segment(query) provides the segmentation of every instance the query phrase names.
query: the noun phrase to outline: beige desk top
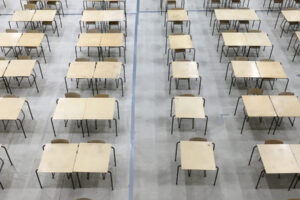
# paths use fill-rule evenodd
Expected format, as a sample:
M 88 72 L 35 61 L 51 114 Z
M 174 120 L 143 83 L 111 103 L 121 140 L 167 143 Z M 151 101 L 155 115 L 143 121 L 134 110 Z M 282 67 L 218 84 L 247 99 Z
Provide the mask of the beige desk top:
M 190 35 L 169 35 L 168 38 L 169 38 L 170 46 L 171 49 L 189 49 L 193 48 L 192 40 L 191 39 Z
M 300 31 L 297 31 L 295 32 L 298 39 L 299 41 L 300 37 Z
M 245 37 L 244 34 L 245 33 L 231 33 L 223 32 L 222 35 L 224 42 L 225 45 L 228 46 L 246 46 L 247 42 Z
M 281 117 L 300 117 L 300 103 L 297 97 L 295 96 L 270 96 L 271 101 L 278 116 Z
M 3 47 L 12 47 L 16 46 L 16 45 L 18 42 L 22 34 L 23 33 L 0 33 L 0 46 Z
M 298 164 L 292 152 L 289 144 L 257 144 L 258 148 L 264 167 L 265 170 L 267 174 L 276 174 L 295 173 L 300 173 L 300 169 Z
M 102 33 L 100 37 L 101 37 L 100 42 L 100 46 L 103 47 L 119 47 L 123 46 L 123 37 L 124 37 L 123 33 Z
M 259 20 L 259 18 L 256 13 L 255 10 L 251 9 L 215 9 L 215 13 L 216 19 L 220 21 L 223 20 L 227 20 L 232 21 L 237 20 L 241 21 L 243 20 L 250 21 Z
M 281 10 L 282 14 L 288 22 L 300 22 L 300 10 L 282 10 L 282 12 Z
M 17 119 L 22 108 L 24 104 L 25 100 L 25 98 L 0 98 L 0 120 L 15 120 Z
M 32 19 L 32 21 L 40 22 L 49 21 L 53 21 L 55 17 L 56 13 L 56 10 L 36 10 L 36 11 Z
M 197 67 L 197 63 L 193 61 L 174 61 L 176 62 L 172 62 L 172 73 L 174 78 L 199 78 L 199 73 Z
M 80 143 L 79 145 L 78 152 L 75 163 L 74 168 L 74 172 L 81 172 L 100 173 L 107 173 L 109 164 L 111 148 L 111 144 L 87 143 Z
M 175 110 L 175 117 L 178 118 L 205 118 L 205 113 L 203 105 L 203 98 L 201 97 L 182 97 L 176 96 L 174 100 L 175 104 L 174 108 Z
M 97 62 L 96 68 L 94 74 L 94 78 L 103 78 L 114 79 L 118 78 L 121 72 L 121 68 L 122 64 L 121 62 Z
M 99 33 L 81 33 L 78 40 L 77 45 L 77 46 L 82 47 L 98 47 L 100 46 L 101 38 L 101 34 Z
M 41 158 L 40 163 L 38 170 L 38 172 L 59 173 L 69 173 L 73 172 L 74 162 L 75 164 L 76 153 L 78 148 L 78 144 L 46 144 L 46 145 Z
M 96 62 L 71 62 L 67 73 L 67 78 L 93 78 Z
M 10 20 L 10 21 L 17 22 L 27 22 L 31 21 L 34 15 L 35 11 L 36 10 L 18 10 L 16 11 L 15 11 L 13 15 Z
M 83 119 L 92 120 L 112 120 L 114 116 L 115 102 L 115 98 L 87 98 L 85 111 L 83 117 Z
M 53 117 L 53 119 L 58 120 L 82 120 L 84 115 L 86 104 L 86 98 L 60 98 L 56 107 Z
M 283 79 L 287 78 L 287 77 L 280 62 L 269 62 L 257 61 L 256 63 L 260 76 L 264 78 L 283 78 Z
M 291 144 L 289 145 L 292 152 L 298 164 L 299 168 L 300 168 L 300 144 Z
M 267 34 L 265 33 L 229 33 L 223 32 L 222 34 L 224 42 L 226 46 L 265 46 L 269 47 L 272 46 Z
M 40 46 L 45 35 L 44 33 L 23 33 L 17 44 L 17 46 L 26 47 L 38 47 Z
M 245 107 L 247 114 L 250 117 L 275 117 L 277 116 L 274 109 L 271 101 L 268 95 L 243 95 L 242 97 Z
M 188 15 L 186 10 L 168 10 L 167 13 L 167 19 L 169 22 L 178 21 L 187 21 L 189 20 Z
M 6 77 L 28 77 L 30 76 L 33 69 L 35 65 L 36 61 L 37 60 L 11 60 L 7 67 L 7 68 L 4 75 Z
M 7 66 L 9 62 L 9 60 L 0 60 L 0 76 L 1 78 L 4 74 Z
M 180 141 L 181 161 L 181 166 L 183 170 L 216 170 L 215 159 L 214 157 L 213 146 L 211 142 L 188 141 Z
M 260 75 L 257 69 L 255 61 L 231 61 L 233 70 L 235 77 L 239 78 L 243 78 L 247 77 L 252 78 L 260 78 Z

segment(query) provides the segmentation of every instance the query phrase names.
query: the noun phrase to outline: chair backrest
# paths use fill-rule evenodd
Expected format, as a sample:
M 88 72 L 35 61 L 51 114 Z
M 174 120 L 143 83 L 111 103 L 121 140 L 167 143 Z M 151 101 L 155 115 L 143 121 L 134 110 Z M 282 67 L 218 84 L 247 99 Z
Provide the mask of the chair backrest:
M 85 33 L 100 33 L 99 29 L 89 29 L 85 31 L 87 32 Z
M 68 98 L 80 98 L 80 94 L 79 93 L 71 92 L 67 92 L 69 93 L 65 93 L 65 97 Z
M 32 3 L 27 3 L 29 4 L 25 4 L 24 7 L 25 10 L 35 10 L 36 9 L 36 5 Z
M 260 88 L 249 88 L 247 91 L 247 95 L 263 95 L 263 90 Z
M 41 33 L 37 30 L 27 30 L 26 33 Z
M 92 97 L 96 98 L 109 98 L 109 94 L 97 94 Z
M 87 143 L 107 143 L 105 141 L 101 140 L 91 140 L 87 141 Z
M 86 8 L 86 10 L 98 10 L 95 8 Z
M 108 33 L 121 33 L 121 31 L 117 29 L 111 29 L 106 32 Z
M 248 30 L 249 33 L 261 33 L 261 31 L 259 30 Z
M 268 62 L 274 62 L 276 60 L 270 59 L 262 59 L 259 61 Z
M 56 10 L 53 8 L 44 8 L 41 10 Z
M 222 32 L 229 33 L 234 33 L 238 31 L 234 29 L 228 29 L 230 30 L 225 30 Z
M 5 60 L 5 58 L 4 57 L 0 57 L 0 60 Z
M 283 141 L 279 140 L 265 140 L 265 144 L 283 144 Z
M 87 62 L 91 60 L 88 58 L 78 58 L 74 60 L 77 62 Z
M 19 55 L 18 58 L 20 60 L 31 60 L 32 59 L 31 56 L 25 56 Z
M 14 29 L 6 29 L 5 32 L 8 33 L 18 33 L 18 30 Z
M 50 143 L 55 144 L 62 144 L 60 143 L 64 144 L 68 144 L 69 142 L 69 140 L 63 139 L 54 139 L 50 141 L 52 142 Z
M 118 62 L 118 58 L 108 57 L 107 57 L 103 59 L 105 60 L 103 61 L 108 62 Z
M 296 95 L 292 92 L 281 92 L 277 95 L 284 96 L 293 96 Z
M 77 198 L 79 199 L 75 199 L 78 200 L 92 200 L 88 198 Z
M 204 142 L 209 141 L 205 138 L 197 137 L 192 137 L 194 138 L 190 138 L 189 141 L 199 141 Z
M 2 97 L 5 98 L 18 98 L 20 97 L 15 95 L 9 94 Z
M 172 8 L 169 10 L 184 10 L 184 8 Z
M 244 56 L 237 56 L 237 58 L 236 56 L 234 60 L 237 61 L 249 61 L 249 58 Z
M 195 95 L 193 94 L 182 94 L 178 96 L 187 97 L 195 97 Z

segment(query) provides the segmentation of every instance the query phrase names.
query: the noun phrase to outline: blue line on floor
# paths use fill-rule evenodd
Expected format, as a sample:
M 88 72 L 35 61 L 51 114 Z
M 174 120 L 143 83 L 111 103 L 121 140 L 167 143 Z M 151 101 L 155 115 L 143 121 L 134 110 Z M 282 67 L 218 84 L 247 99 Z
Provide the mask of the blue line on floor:
M 137 58 L 137 50 L 138 44 L 137 46 L 138 38 L 138 28 L 139 20 L 140 4 L 140 0 L 137 0 L 136 9 L 135 24 L 134 43 L 133 67 L 132 82 L 132 94 L 131 113 L 131 123 L 130 142 L 130 157 L 129 176 L 129 200 L 133 200 L 134 190 L 133 185 L 134 187 L 134 163 L 135 133 L 135 108 L 136 82 L 136 78 Z

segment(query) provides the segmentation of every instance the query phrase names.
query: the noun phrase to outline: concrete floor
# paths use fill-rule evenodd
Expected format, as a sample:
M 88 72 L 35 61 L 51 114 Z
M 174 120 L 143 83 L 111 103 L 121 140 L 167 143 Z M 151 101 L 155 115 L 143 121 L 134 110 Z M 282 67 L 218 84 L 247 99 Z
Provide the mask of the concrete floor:
M 196 121 L 195 130 L 191 129 L 191 121 L 184 121 L 180 130 L 174 125 L 174 135 L 170 135 L 171 118 L 168 116 L 171 97 L 178 94 L 187 93 L 196 94 L 198 82 L 192 81 L 191 90 L 187 90 L 187 84 L 182 82 L 179 90 L 172 89 L 172 95 L 168 95 L 166 56 L 164 52 L 164 33 L 163 18 L 159 12 L 159 1 L 141 0 L 140 7 L 138 29 L 135 33 L 136 15 L 136 0 L 127 0 L 128 22 L 127 53 L 125 96 L 121 97 L 120 89 L 116 89 L 113 83 L 109 83 L 107 89 L 101 91 L 117 98 L 120 102 L 119 136 L 115 138 L 114 129 L 109 129 L 107 123 L 101 123 L 100 130 L 92 130 L 91 136 L 83 138 L 75 123 L 71 123 L 65 129 L 62 122 L 55 122 L 58 138 L 65 138 L 73 142 L 82 142 L 92 139 L 102 139 L 113 144 L 116 148 L 118 164 L 116 168 L 111 165 L 116 190 L 111 191 L 108 178 L 104 182 L 99 175 L 93 175 L 90 182 L 82 178 L 84 188 L 73 190 L 69 181 L 61 174 L 53 180 L 50 174 L 41 174 L 41 180 L 45 188 L 40 190 L 34 171 L 38 166 L 42 152 L 42 145 L 53 139 L 50 118 L 54 111 L 56 99 L 64 96 L 65 91 L 64 80 L 69 62 L 75 59 L 74 47 L 77 41 L 82 5 L 81 1 L 69 1 L 69 8 L 65 10 L 66 16 L 62 19 L 64 28 L 60 29 L 61 38 L 48 31 L 52 52 L 46 51 L 47 65 L 40 58 L 46 79 L 37 78 L 40 93 L 36 93 L 35 88 L 28 86 L 27 82 L 23 82 L 20 89 L 13 86 L 14 94 L 27 98 L 31 105 L 35 120 L 30 120 L 28 113 L 24 123 L 28 138 L 24 139 L 22 134 L 12 122 L 6 131 L 0 125 L 0 143 L 7 147 L 15 165 L 12 168 L 2 150 L 0 155 L 5 161 L 5 165 L 0 178 L 6 190 L 0 192 L 0 200 L 39 199 L 60 199 L 64 200 L 85 197 L 93 199 L 127 199 L 130 193 L 136 199 L 152 200 L 157 199 L 273 199 L 277 200 L 300 197 L 299 188 L 288 192 L 287 188 L 292 175 L 282 175 L 280 180 L 275 175 L 262 178 L 258 191 L 254 188 L 262 166 L 256 153 L 250 167 L 247 163 L 253 146 L 267 139 L 279 139 L 287 143 L 298 143 L 300 125 L 297 120 L 293 128 L 286 119 L 274 136 L 266 134 L 270 121 L 265 119 L 261 125 L 255 118 L 246 124 L 243 135 L 239 135 L 243 117 L 242 105 L 235 117 L 233 113 L 237 97 L 247 92 L 242 82 L 238 82 L 237 86 L 233 87 L 232 94 L 228 95 L 230 80 L 224 81 L 225 68 L 229 59 L 225 59 L 219 64 L 219 55 L 216 51 L 218 35 L 211 36 L 211 27 L 209 27 L 209 19 L 203 11 L 202 2 L 190 1 L 186 4 L 192 24 L 191 31 L 196 52 L 196 60 L 200 65 L 200 71 L 202 78 L 201 96 L 206 98 L 206 113 L 209 117 L 207 138 L 216 143 L 216 163 L 221 168 L 216 186 L 213 186 L 214 172 L 208 172 L 205 179 L 201 172 L 194 172 L 190 178 L 181 170 L 179 178 L 179 184 L 175 185 L 177 163 L 173 161 L 176 142 L 196 136 L 203 136 L 204 121 Z M 290 79 L 288 90 L 300 95 L 299 69 L 300 57 L 292 63 L 293 50 L 286 51 L 290 34 L 280 37 L 280 30 L 272 28 L 278 13 L 265 14 L 260 1 L 252 0 L 250 7 L 259 10 L 257 13 L 262 20 L 261 30 L 268 33 L 272 42 L 275 46 L 272 58 L 282 62 L 286 73 Z M 13 10 L 20 10 L 19 2 L 7 1 L 7 8 L 1 6 L 1 33 L 8 27 L 7 23 Z M 74 83 L 69 84 L 71 91 L 80 92 L 85 98 L 92 95 L 84 80 L 77 90 Z M 285 81 L 277 81 L 272 91 L 268 84 L 264 85 L 265 94 L 276 94 L 284 89 Z M 3 84 L 0 84 L 0 96 L 6 93 Z M 134 42 L 137 38 L 136 61 L 134 57 Z M 132 128 L 132 104 L 135 109 L 134 123 Z M 132 72 L 136 62 L 136 74 Z M 85 55 L 83 50 L 81 57 Z

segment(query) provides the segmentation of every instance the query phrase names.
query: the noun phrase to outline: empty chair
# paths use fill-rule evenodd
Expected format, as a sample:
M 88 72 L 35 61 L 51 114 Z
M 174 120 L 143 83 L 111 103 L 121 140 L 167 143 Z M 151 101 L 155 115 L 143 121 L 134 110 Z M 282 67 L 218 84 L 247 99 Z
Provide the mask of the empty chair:
M 96 98 L 109 98 L 109 95 L 107 94 L 97 94 L 92 97 Z
M 107 143 L 103 140 L 90 140 L 88 141 L 86 142 L 88 143 Z
M 266 140 L 265 139 L 264 144 L 283 144 L 283 141 L 279 140 L 276 140 L 272 139 L 270 140 Z
M 92 200 L 88 198 L 77 198 L 79 199 L 75 199 L 78 200 Z
M 263 90 L 260 88 L 249 88 L 247 91 L 247 95 L 263 95 Z
M 26 10 L 36 10 L 36 4 L 30 3 L 26 4 L 24 6 L 25 11 Z
M 277 95 L 284 96 L 293 96 L 296 95 L 292 92 L 281 92 Z
M 118 62 L 118 58 L 109 57 L 105 57 L 104 60 L 106 62 Z
M 75 61 L 78 62 L 89 62 L 91 60 L 88 58 L 76 58 Z
M 6 29 L 5 32 L 8 33 L 18 33 L 18 30 L 14 29 Z
M 26 33 L 41 33 L 37 30 L 27 30 Z
M 100 33 L 99 29 L 89 29 L 85 31 L 87 32 L 85 33 Z
M 19 55 L 18 58 L 20 60 L 31 60 L 32 59 L 31 56 L 25 56 Z
M 69 142 L 69 140 L 65 139 L 53 139 L 52 141 L 51 139 L 51 144 L 68 144 Z
M 79 93 L 71 92 L 67 92 L 69 93 L 65 93 L 65 97 L 68 98 L 80 98 L 80 94 Z
M 4 57 L 0 57 L 0 60 L 5 60 L 5 58 Z
M 205 138 L 197 137 L 192 137 L 194 138 L 190 138 L 189 141 L 199 141 L 205 142 L 209 141 Z
M 8 95 L 4 95 L 3 98 L 18 98 L 20 97 L 15 95 L 9 94 Z

